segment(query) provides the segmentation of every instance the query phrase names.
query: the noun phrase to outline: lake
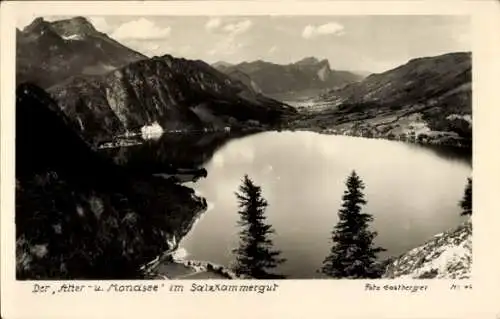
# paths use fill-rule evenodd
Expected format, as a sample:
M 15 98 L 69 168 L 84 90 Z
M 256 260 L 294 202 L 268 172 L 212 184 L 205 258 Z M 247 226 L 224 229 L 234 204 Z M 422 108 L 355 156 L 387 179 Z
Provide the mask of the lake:
M 274 243 L 287 260 L 277 271 L 293 278 L 305 278 L 322 277 L 316 272 L 330 248 L 330 232 L 338 220 L 337 212 L 340 207 L 346 177 L 354 168 L 365 183 L 366 211 L 374 215 L 373 229 L 379 233 L 375 243 L 387 249 L 382 257 L 399 255 L 425 242 L 435 235 L 459 224 L 462 219 L 457 204 L 463 195 L 466 179 L 471 173 L 471 163 L 467 158 L 450 152 L 442 152 L 413 145 L 390 141 L 341 136 L 325 135 L 307 132 L 267 132 L 231 141 L 219 149 L 204 166 L 208 172 L 207 177 L 189 185 L 198 191 L 209 203 L 210 211 L 202 216 L 191 231 L 181 242 L 180 246 L 190 259 L 207 260 L 227 265 L 233 261 L 231 250 L 238 245 L 238 228 L 236 224 L 239 217 L 235 193 L 245 173 L 258 185 L 262 187 L 262 192 L 269 205 L 266 211 L 269 223 L 275 228 Z
M 231 139 L 223 136 L 182 141 L 169 138 L 150 143 L 140 148 L 129 148 L 129 153 L 120 155 L 137 164 L 145 158 L 150 162 L 147 167 L 159 167 L 157 162 L 169 161 L 169 152 L 176 156 L 172 161 L 186 163 L 192 157 L 193 165 L 206 168 L 207 176 L 185 185 L 194 189 L 207 200 L 210 209 L 200 217 L 188 234 L 180 243 L 179 253 L 188 259 L 212 261 L 219 264 L 230 265 L 234 257 L 230 251 L 238 245 L 238 208 L 235 194 L 245 173 L 262 189 L 262 194 L 269 204 L 266 211 L 268 223 L 272 224 L 276 232 L 272 239 L 287 261 L 275 271 L 291 278 L 322 278 L 317 272 L 330 248 L 330 234 L 338 219 L 337 214 L 345 187 L 344 182 L 351 171 L 355 170 L 365 183 L 366 211 L 375 216 L 371 227 L 378 232 L 376 244 L 388 249 L 381 257 L 396 256 L 422 244 L 437 234 L 457 226 L 462 220 L 458 203 L 462 196 L 466 182 L 472 171 L 470 155 L 434 147 L 430 148 L 393 141 L 321 134 L 309 132 L 288 132 L 267 132 Z

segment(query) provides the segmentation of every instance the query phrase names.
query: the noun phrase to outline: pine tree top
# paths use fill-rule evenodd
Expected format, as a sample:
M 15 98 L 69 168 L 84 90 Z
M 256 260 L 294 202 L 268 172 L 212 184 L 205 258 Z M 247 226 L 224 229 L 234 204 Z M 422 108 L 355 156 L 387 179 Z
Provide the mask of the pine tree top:
M 472 179 L 470 176 L 468 179 L 467 177 L 467 182 L 462 199 L 459 203 L 459 205 L 462 209 L 461 215 L 464 216 L 468 215 L 472 215 Z
M 236 263 L 234 267 L 235 272 L 239 274 L 246 274 L 254 278 L 277 278 L 278 275 L 269 273 L 268 270 L 276 267 L 286 260 L 279 257 L 280 251 L 273 249 L 273 242 L 269 236 L 275 232 L 271 225 L 266 223 L 265 209 L 268 205 L 261 193 L 261 188 L 253 183 L 249 176 L 245 175 L 239 188 L 239 192 L 235 193 L 238 200 L 240 220 L 237 222 L 240 227 L 240 246 L 232 251 L 236 254 Z
M 343 201 L 339 213 L 339 221 L 332 231 L 332 247 L 330 253 L 323 262 L 322 272 L 332 277 L 339 278 L 373 278 L 379 276 L 380 272 L 379 266 L 377 262 L 377 254 L 385 249 L 375 246 L 373 241 L 377 234 L 376 232 L 369 230 L 369 222 L 373 221 L 372 215 L 362 212 L 362 206 L 366 204 L 362 190 L 364 189 L 364 183 L 353 169 L 345 183 L 347 189 L 342 197 Z

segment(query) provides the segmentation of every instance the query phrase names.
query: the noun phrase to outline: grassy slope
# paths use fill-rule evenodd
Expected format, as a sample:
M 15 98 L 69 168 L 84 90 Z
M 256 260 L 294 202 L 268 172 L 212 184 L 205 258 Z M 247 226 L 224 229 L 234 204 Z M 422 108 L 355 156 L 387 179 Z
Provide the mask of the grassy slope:
M 315 128 L 321 130 L 331 130 L 335 132 L 353 135 L 376 136 L 437 143 L 470 145 L 472 136 L 471 66 L 471 53 L 454 53 L 435 57 L 415 59 L 395 69 L 379 74 L 373 74 L 361 82 L 352 84 L 340 89 L 333 90 L 319 97 L 315 102 L 327 106 L 324 110 L 316 111 L 303 109 L 300 115 L 290 120 L 293 128 Z

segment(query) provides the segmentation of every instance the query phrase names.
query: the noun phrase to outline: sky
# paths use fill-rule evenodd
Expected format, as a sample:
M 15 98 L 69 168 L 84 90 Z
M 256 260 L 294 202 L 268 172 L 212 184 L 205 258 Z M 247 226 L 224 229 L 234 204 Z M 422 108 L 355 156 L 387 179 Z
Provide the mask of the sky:
M 200 59 L 210 63 L 221 61 L 236 63 L 246 61 L 263 60 L 280 64 L 292 63 L 306 57 L 314 56 L 320 59 L 328 59 L 332 69 L 368 72 L 382 72 L 405 63 L 411 58 L 437 55 L 450 52 L 471 51 L 470 34 L 470 22 L 468 16 L 400 16 L 202 16 L 95 16 L 87 17 L 99 31 L 104 32 L 121 43 L 148 56 L 169 54 L 190 59 Z M 16 26 L 21 29 L 32 21 L 33 17 L 19 16 Z M 52 21 L 68 17 L 43 17 L 47 20 Z

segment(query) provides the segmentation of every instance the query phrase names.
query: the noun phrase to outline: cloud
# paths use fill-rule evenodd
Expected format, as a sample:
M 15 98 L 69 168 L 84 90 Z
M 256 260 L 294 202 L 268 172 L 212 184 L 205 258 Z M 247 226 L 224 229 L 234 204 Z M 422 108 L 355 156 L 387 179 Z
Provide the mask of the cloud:
M 219 25 L 219 27 L 224 33 L 220 41 L 216 42 L 213 48 L 207 52 L 208 54 L 213 56 L 216 55 L 228 56 L 236 54 L 239 50 L 245 46 L 241 41 L 241 39 L 237 40 L 237 36 L 248 31 L 252 27 L 253 23 L 249 19 L 245 19 L 240 21 L 223 25 Z
M 104 17 L 91 16 L 87 18 L 93 26 L 99 31 L 105 33 L 112 31 L 112 29 L 110 25 L 109 25 Z
M 344 34 L 344 26 L 338 23 L 334 22 L 330 22 L 325 24 L 316 26 L 312 25 L 307 25 L 304 29 L 302 33 L 302 37 L 308 39 L 324 35 L 340 35 Z
M 205 25 L 205 29 L 210 31 L 216 29 L 221 26 L 222 22 L 223 21 L 219 18 L 210 18 Z
M 271 47 L 268 51 L 269 53 L 273 53 L 277 51 L 278 49 L 279 48 L 275 45 Z
M 112 37 L 120 40 L 127 39 L 152 40 L 155 39 L 163 39 L 170 36 L 171 31 L 171 27 L 159 27 L 149 20 L 145 18 L 141 18 L 139 19 L 127 22 L 121 25 L 112 33 Z
M 228 24 L 223 27 L 223 30 L 227 32 L 231 35 L 235 35 L 243 33 L 250 29 L 253 23 L 248 19 L 241 21 L 234 23 Z
M 169 48 L 165 45 L 158 43 L 158 41 L 152 40 L 134 39 L 130 39 L 125 42 L 127 46 L 150 57 L 155 55 L 157 56 L 162 55 L 168 52 Z
M 235 35 L 243 33 L 247 31 L 251 28 L 253 24 L 251 20 L 247 19 L 232 23 L 223 24 L 222 18 L 210 18 L 205 25 L 205 29 L 209 31 L 219 30 L 231 36 L 235 36 Z
M 215 44 L 214 48 L 209 51 L 208 50 L 208 54 L 213 56 L 216 55 L 230 56 L 236 53 L 242 48 L 245 46 L 240 42 L 236 42 L 234 38 L 232 37 L 228 37 L 223 39 Z

